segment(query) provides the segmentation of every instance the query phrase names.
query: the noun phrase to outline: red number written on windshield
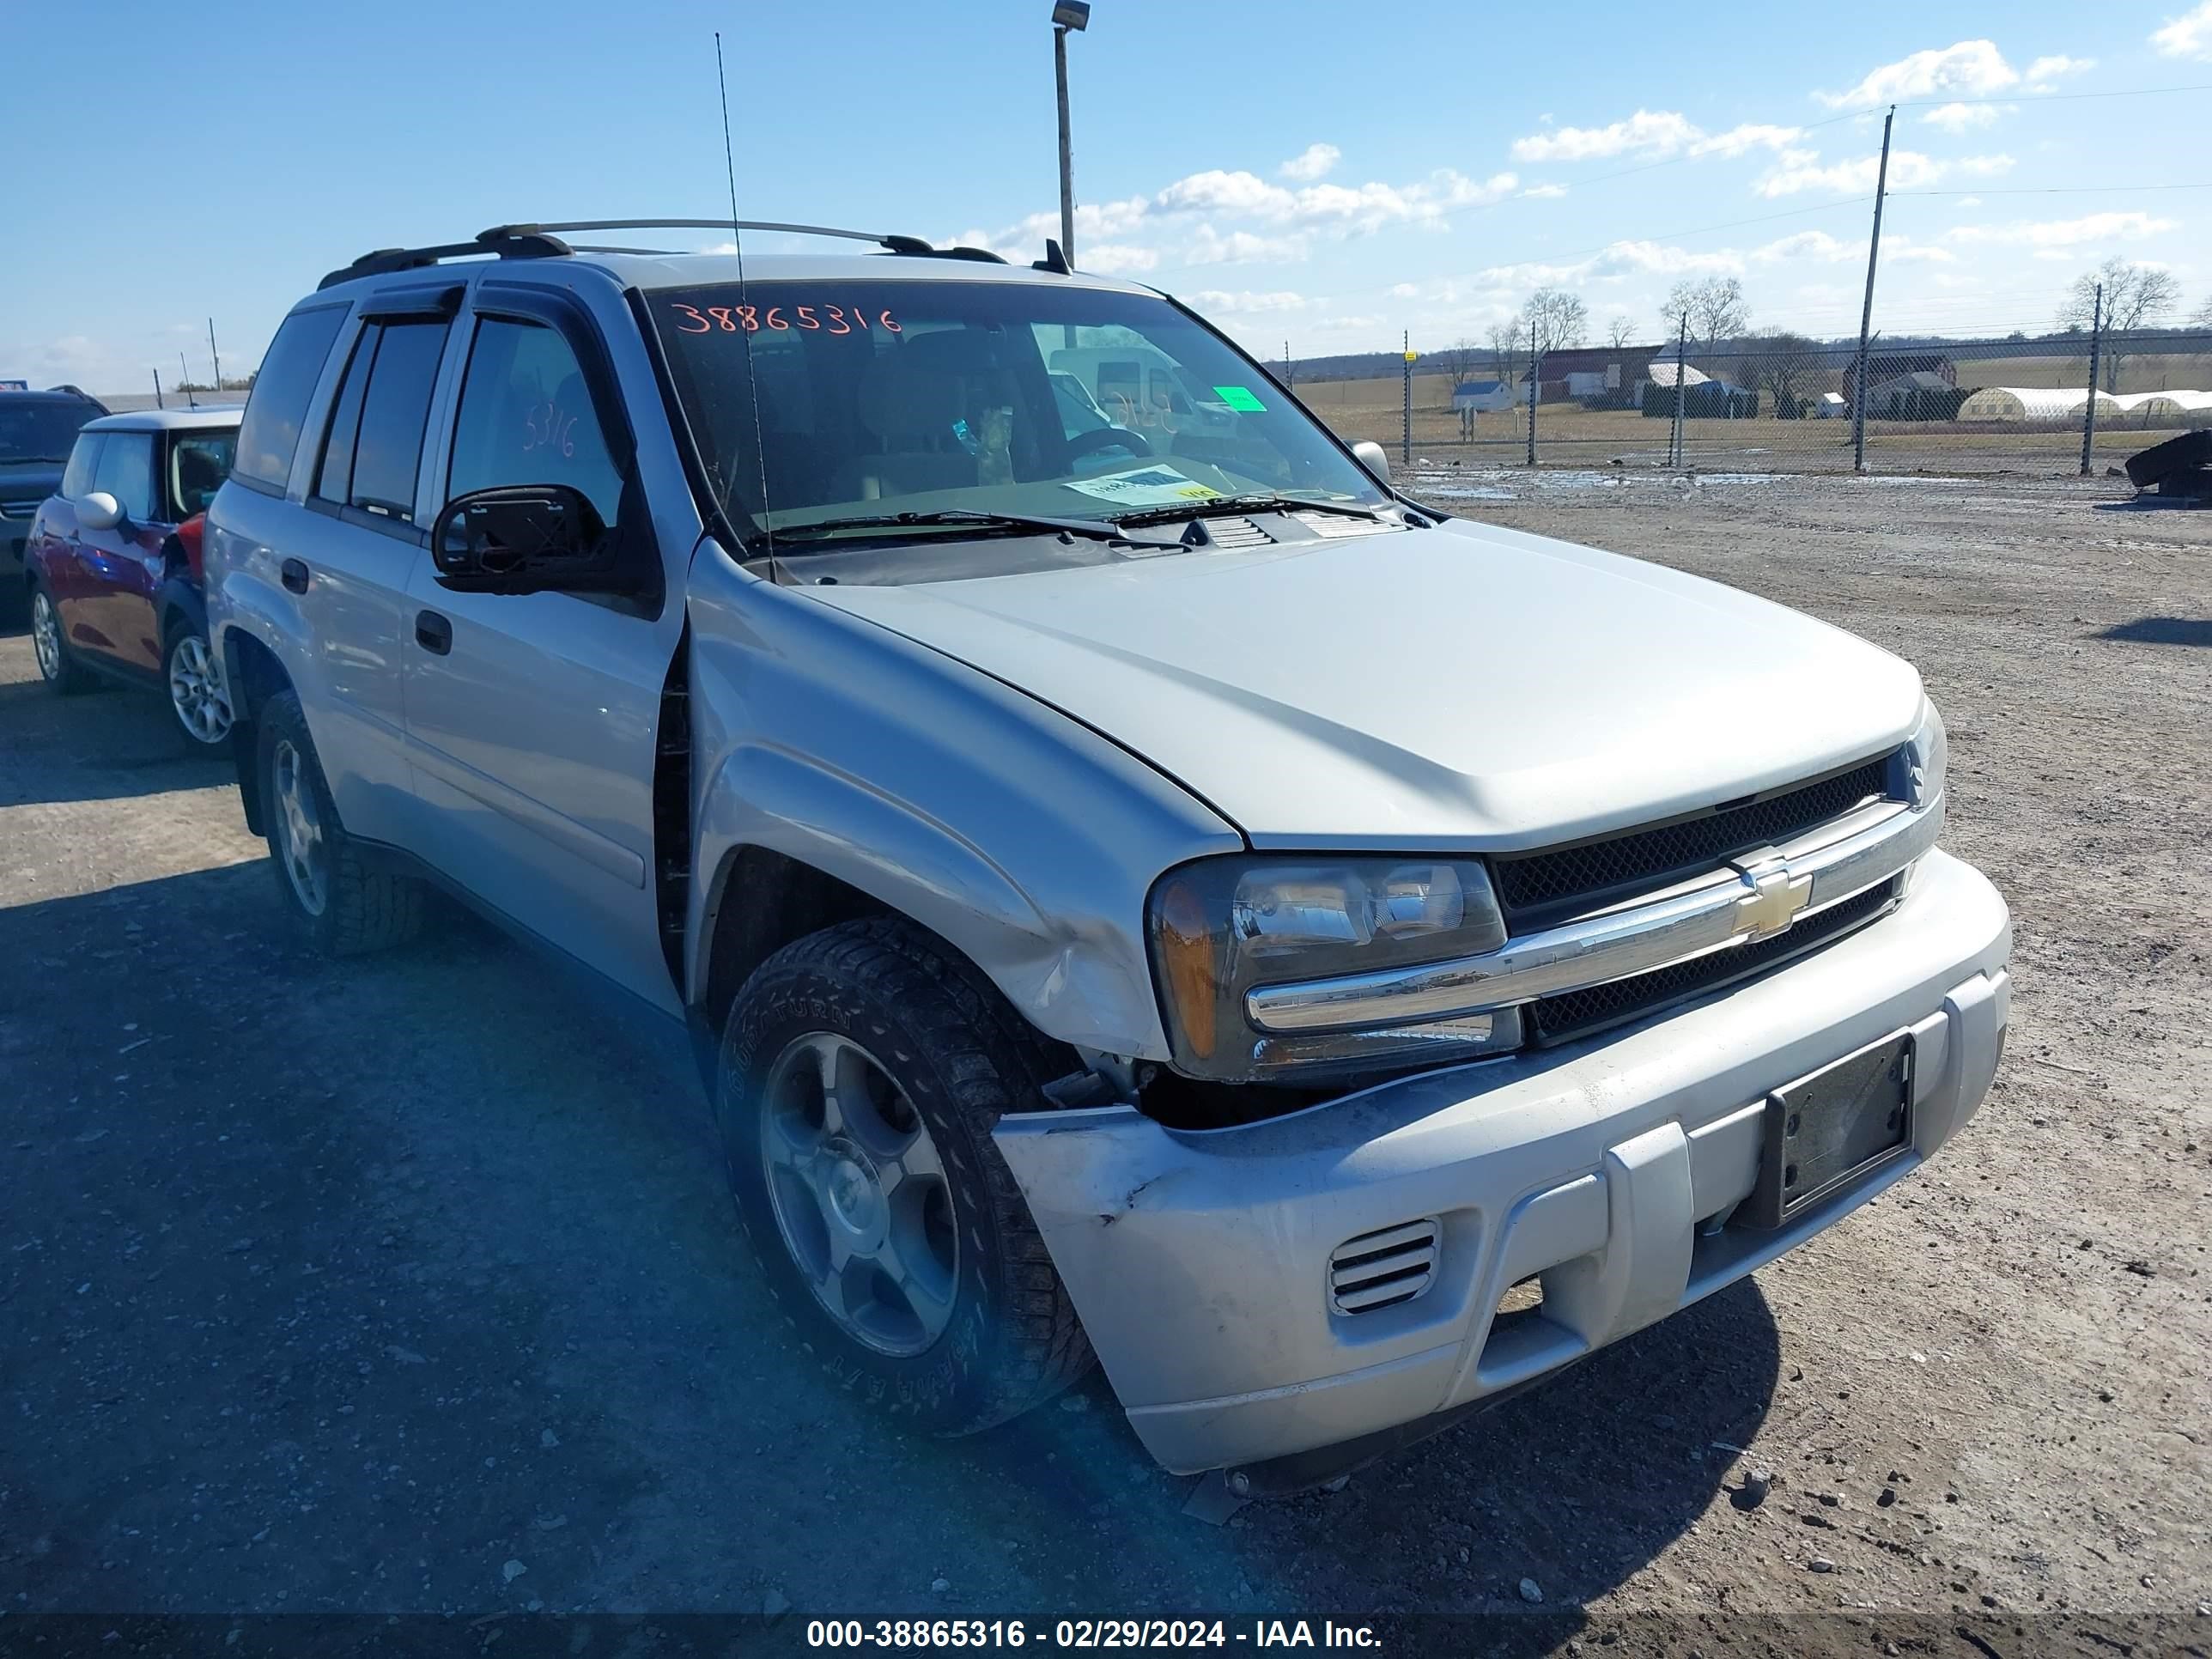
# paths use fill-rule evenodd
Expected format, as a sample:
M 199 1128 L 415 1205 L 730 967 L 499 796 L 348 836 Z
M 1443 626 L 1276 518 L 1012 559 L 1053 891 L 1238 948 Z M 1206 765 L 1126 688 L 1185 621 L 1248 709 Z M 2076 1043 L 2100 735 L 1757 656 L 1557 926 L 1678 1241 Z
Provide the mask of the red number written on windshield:
M 685 302 L 669 302 L 669 309 L 679 317 L 675 325 L 678 331 L 702 334 L 720 331 L 731 333 L 793 329 L 840 335 L 882 331 L 896 334 L 903 331 L 888 309 L 869 310 L 823 302 L 792 306 L 776 305 L 766 307 L 747 304 L 698 307 Z

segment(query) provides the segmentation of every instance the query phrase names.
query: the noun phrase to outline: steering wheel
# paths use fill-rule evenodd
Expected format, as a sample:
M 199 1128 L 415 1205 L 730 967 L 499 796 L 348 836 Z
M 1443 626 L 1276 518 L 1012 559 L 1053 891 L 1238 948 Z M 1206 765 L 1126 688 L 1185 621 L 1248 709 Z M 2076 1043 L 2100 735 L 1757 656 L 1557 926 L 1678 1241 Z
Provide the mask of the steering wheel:
M 1149 458 L 1157 453 L 1149 439 L 1138 431 L 1114 426 L 1107 426 L 1074 435 L 1065 440 L 1070 459 L 1078 459 L 1100 450 L 1121 448 L 1138 457 Z

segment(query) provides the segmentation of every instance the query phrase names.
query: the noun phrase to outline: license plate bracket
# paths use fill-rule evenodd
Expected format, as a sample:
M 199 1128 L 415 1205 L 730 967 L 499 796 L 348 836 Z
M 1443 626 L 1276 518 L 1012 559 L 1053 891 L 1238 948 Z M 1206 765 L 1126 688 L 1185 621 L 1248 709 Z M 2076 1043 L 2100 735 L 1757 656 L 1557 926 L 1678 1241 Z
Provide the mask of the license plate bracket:
M 1905 1152 L 1911 1143 L 1914 1045 L 1910 1031 L 1886 1038 L 1771 1092 L 1767 1097 L 1760 1168 L 1757 1185 L 1734 1218 L 1753 1227 L 1774 1228 Z

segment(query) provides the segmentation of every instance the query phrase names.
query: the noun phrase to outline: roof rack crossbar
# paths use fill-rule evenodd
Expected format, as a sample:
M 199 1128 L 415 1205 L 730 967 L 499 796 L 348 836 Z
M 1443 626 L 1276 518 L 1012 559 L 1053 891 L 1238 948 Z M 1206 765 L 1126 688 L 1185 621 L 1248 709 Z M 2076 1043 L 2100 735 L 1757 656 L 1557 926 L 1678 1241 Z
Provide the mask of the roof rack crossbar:
M 319 284 L 319 290 L 357 278 L 431 266 L 447 259 L 489 255 L 502 258 L 559 257 L 576 252 L 653 253 L 659 251 L 571 246 L 556 233 L 666 228 L 716 230 L 732 229 L 821 236 L 872 243 L 892 253 L 1004 263 L 1002 257 L 988 250 L 962 246 L 940 249 L 917 237 L 777 222 L 735 222 L 724 218 L 629 219 L 512 224 L 493 227 L 478 234 L 472 240 L 414 248 L 385 248 L 364 254 L 347 266 L 326 274 Z
M 361 256 L 349 265 L 326 274 L 318 285 L 319 290 L 361 277 L 430 266 L 444 259 L 489 254 L 500 258 L 537 258 L 565 256 L 573 251 L 566 243 L 532 227 L 501 227 L 481 233 L 471 241 L 415 248 L 382 248 Z

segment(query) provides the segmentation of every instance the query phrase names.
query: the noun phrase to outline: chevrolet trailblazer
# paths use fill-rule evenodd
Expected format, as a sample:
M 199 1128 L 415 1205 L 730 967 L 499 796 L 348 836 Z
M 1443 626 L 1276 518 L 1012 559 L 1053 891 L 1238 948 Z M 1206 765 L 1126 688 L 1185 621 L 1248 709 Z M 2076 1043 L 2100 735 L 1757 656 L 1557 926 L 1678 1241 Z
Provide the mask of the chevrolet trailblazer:
M 1380 451 L 1340 444 L 1254 360 L 1174 300 L 1128 283 L 887 236 L 860 254 L 777 258 L 573 251 L 556 224 L 364 256 L 296 307 L 270 347 L 207 532 L 208 613 L 230 696 L 239 786 L 291 921 L 337 952 L 393 944 L 417 927 L 426 884 L 449 890 L 695 1030 L 736 1205 L 769 1289 L 828 1378 L 928 1432 L 973 1431 L 1036 1406 L 1100 1362 L 1143 1443 L 1172 1470 L 1233 1469 L 1243 1492 L 1304 1485 L 1406 1443 L 1741 1278 L 1913 1172 L 1977 1110 L 1996 1066 L 2007 1017 L 2008 910 L 1985 878 L 1942 850 L 1946 735 L 1911 666 L 1823 623 L 1663 567 L 1443 515 L 1395 494 Z

